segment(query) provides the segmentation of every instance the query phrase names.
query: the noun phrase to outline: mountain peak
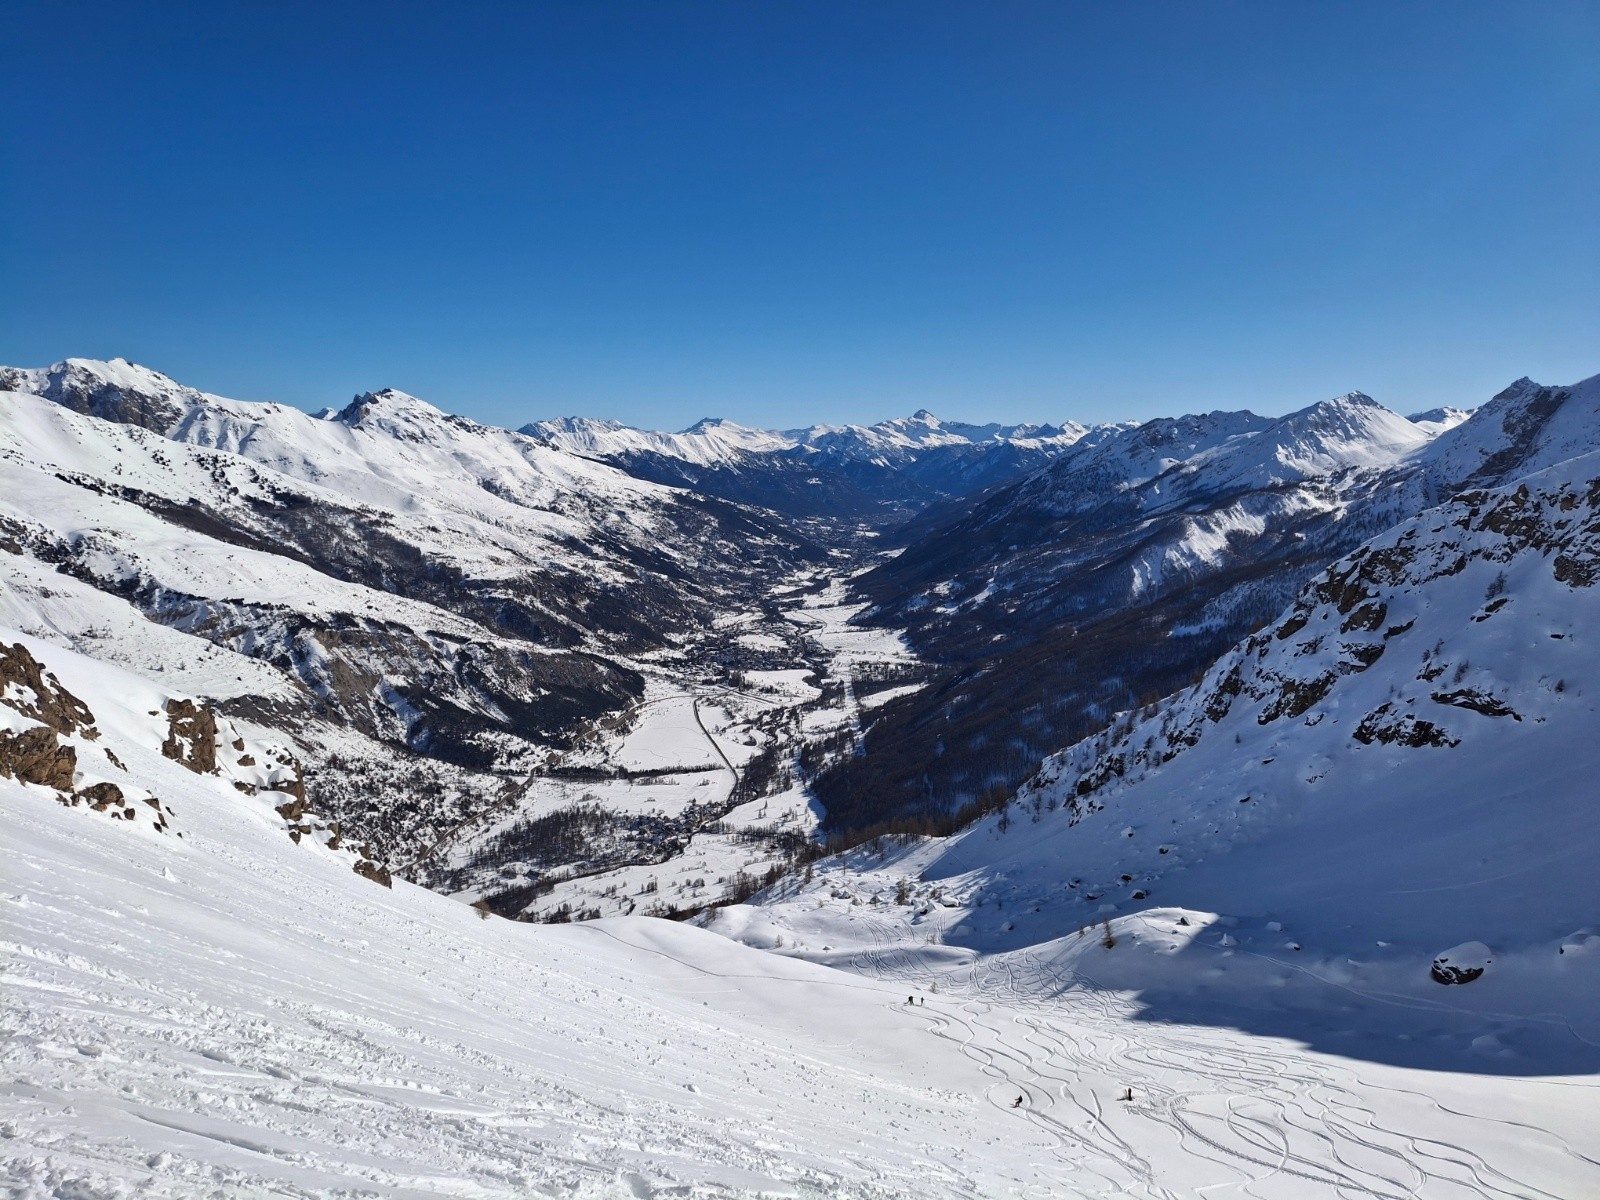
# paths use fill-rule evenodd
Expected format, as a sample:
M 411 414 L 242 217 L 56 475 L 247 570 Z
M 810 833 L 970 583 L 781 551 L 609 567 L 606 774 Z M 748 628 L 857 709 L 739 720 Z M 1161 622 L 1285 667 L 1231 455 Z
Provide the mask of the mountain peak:
M 1497 401 L 1510 402 L 1525 396 L 1539 392 L 1543 385 L 1525 375 L 1512 382 L 1493 397 L 1491 402 Z
M 682 431 L 687 434 L 711 434 L 722 432 L 745 434 L 762 432 L 724 417 L 704 417 Z
M 161 373 L 119 357 L 108 360 L 68 358 L 45 368 L 0 368 L 0 388 L 34 393 L 74 411 L 121 423 L 137 425 L 163 434 L 173 427 L 194 404 L 202 400 L 202 394 Z
M 334 419 L 351 426 L 369 426 L 376 422 L 389 426 L 398 420 L 408 423 L 446 419 L 446 413 L 417 397 L 393 388 L 385 388 L 358 394 Z
M 1282 423 L 1306 424 L 1325 423 L 1329 420 L 1367 422 L 1389 419 L 1401 421 L 1405 419 L 1363 392 L 1351 391 L 1336 397 L 1314 403 L 1280 418 Z

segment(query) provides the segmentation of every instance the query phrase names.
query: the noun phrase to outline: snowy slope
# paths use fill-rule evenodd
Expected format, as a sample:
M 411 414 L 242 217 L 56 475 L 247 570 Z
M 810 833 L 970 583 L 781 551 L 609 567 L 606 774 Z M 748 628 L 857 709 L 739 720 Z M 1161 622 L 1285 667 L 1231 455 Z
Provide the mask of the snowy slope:
M 1195 1160 L 1231 1162 L 1251 1175 L 1245 1194 L 1264 1196 L 1581 1196 L 1600 1189 L 1590 1130 L 1600 1117 L 1600 885 L 1600 804 L 1592 781 L 1600 771 L 1600 643 L 1600 453 L 1588 453 L 1496 490 L 1470 491 L 1379 536 L 1314 579 L 1280 618 L 1224 656 L 1195 687 L 1118 718 L 1107 731 L 1052 756 L 1010 803 L 952 838 L 872 843 L 715 917 L 710 926 L 742 943 L 837 966 L 962 1004 L 961 1033 L 976 1059 L 1003 1072 L 1027 1105 L 1063 1119 L 1065 1141 L 1088 1163 L 1098 1151 L 1095 1093 L 1113 1081 L 1142 1121 L 1117 1144 L 1124 1163 L 1177 1143 L 1192 1152 L 1179 1194 L 1208 1194 Z M 1143 1186 L 1172 1184 L 1158 1167 Z
M 1600 456 L 1591 453 L 1496 492 L 1469 492 L 1371 542 L 1312 582 L 1283 617 L 1218 662 L 1199 685 L 1047 760 L 1004 818 L 993 817 L 952 842 L 926 869 L 930 879 L 980 874 L 996 897 L 1026 893 L 1051 899 L 999 936 L 972 925 L 978 941 L 1018 945 L 1048 940 L 1111 915 L 1158 908 L 1227 915 L 1241 929 L 1171 959 L 1171 975 L 1153 987 L 1186 988 L 1218 944 L 1249 951 L 1246 976 L 1261 962 L 1360 991 L 1434 1006 L 1443 1000 L 1428 973 L 1433 957 L 1463 942 L 1490 945 L 1495 963 L 1483 979 L 1447 1001 L 1507 1022 L 1494 1045 L 1534 1061 L 1573 1035 L 1568 1054 L 1600 1037 L 1592 996 L 1600 958 L 1572 947 L 1599 946 L 1600 885 L 1592 866 L 1600 849 L 1600 813 L 1591 782 L 1600 767 L 1600 646 L 1591 644 L 1600 598 Z M 1533 1013 L 1562 1013 L 1554 1027 Z
M 1592 1110 L 1580 1079 L 1425 1073 L 1201 1025 L 1145 1024 L 1125 995 L 1066 984 L 1091 973 L 1068 952 L 987 956 L 926 945 L 927 912 L 952 914 L 921 884 L 915 906 L 852 905 L 811 892 L 786 927 L 745 919 L 747 940 L 786 938 L 774 954 L 699 929 L 637 918 L 555 927 L 503 922 L 399 881 L 389 890 L 361 877 L 320 835 L 293 842 L 268 796 L 249 796 L 160 755 L 162 692 L 51 645 L 24 638 L 56 678 L 93 711 L 98 745 L 159 790 L 169 829 L 60 803 L 54 790 L 0 778 L 0 835 L 9 852 L 4 887 L 7 1082 L 0 1086 L 0 1168 L 17 1200 L 66 1196 L 445 1196 L 968 1197 L 1125 1194 L 1165 1199 L 1238 1190 L 1268 1200 L 1351 1196 L 1569 1197 L 1593 1191 L 1597 1166 L 1582 1153 Z M 872 877 L 826 871 L 818 884 L 862 898 Z M 860 960 L 852 973 L 805 960 Z
M 7 1083 L 0 1090 L 0 1161 L 13 1197 L 234 1195 L 527 1196 L 763 1195 L 881 1197 L 994 1194 L 1048 1153 L 1050 1137 L 983 1100 L 988 1080 L 921 1016 L 901 1008 L 897 988 L 762 954 L 693 928 L 640 919 L 559 928 L 480 919 L 471 909 L 406 884 L 377 887 L 316 836 L 292 842 L 270 802 L 161 756 L 160 690 L 59 648 L 25 638 L 61 683 L 94 711 L 97 772 L 133 774 L 153 782 L 172 817 L 169 830 L 58 802 L 54 790 L 0 778 L 0 820 L 9 861 L 0 900 L 6 911 Z

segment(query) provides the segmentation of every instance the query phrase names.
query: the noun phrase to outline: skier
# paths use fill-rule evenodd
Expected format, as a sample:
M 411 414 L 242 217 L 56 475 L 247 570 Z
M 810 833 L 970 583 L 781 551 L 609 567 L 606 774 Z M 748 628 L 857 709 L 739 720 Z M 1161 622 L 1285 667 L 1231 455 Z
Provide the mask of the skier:
M 1020 1108 L 1024 1102 L 1024 1096 L 1019 1095 L 1012 1107 L 1015 1109 Z

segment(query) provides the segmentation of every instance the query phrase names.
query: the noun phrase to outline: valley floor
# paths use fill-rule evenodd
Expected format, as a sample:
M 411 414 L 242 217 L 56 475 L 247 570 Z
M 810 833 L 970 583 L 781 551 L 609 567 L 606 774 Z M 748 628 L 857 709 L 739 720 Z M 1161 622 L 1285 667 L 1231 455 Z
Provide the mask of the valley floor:
M 1233 1030 L 1138 1021 L 1129 995 L 1091 986 L 1036 949 L 986 956 L 929 943 L 913 917 L 819 898 L 777 906 L 790 943 L 771 952 L 687 926 L 632 917 L 558 928 L 482 919 L 463 905 L 404 883 L 387 892 L 210 789 L 173 775 L 166 786 L 184 841 L 58 804 L 46 790 L 2 782 L 6 1022 L 0 1102 L 0 1160 L 11 1197 L 351 1195 L 396 1197 L 631 1196 L 996 1197 L 1575 1197 L 1600 1193 L 1593 1143 L 1600 1079 L 1420 1071 L 1348 1059 Z M 752 909 L 727 915 L 748 941 L 780 927 Z M 799 936 L 835 966 L 794 956 Z
M 860 740 L 863 711 L 920 687 L 921 667 L 899 632 L 850 625 L 865 605 L 847 600 L 846 585 L 860 565 L 843 564 L 838 570 L 802 572 L 778 587 L 764 608 L 733 612 L 675 653 L 636 664 L 647 676 L 646 695 L 612 723 L 556 762 L 556 771 L 527 776 L 513 801 L 451 832 L 407 876 L 470 903 L 539 883 L 532 901 L 517 900 L 524 919 L 549 920 L 556 912 L 605 917 L 692 912 L 727 900 L 739 883 L 790 863 L 795 847 L 815 835 L 821 811 L 799 780 L 798 756 L 807 744 L 828 743 L 848 755 Z M 579 861 L 544 862 L 521 833 L 534 822 L 577 808 L 603 809 L 619 832 L 594 834 Z

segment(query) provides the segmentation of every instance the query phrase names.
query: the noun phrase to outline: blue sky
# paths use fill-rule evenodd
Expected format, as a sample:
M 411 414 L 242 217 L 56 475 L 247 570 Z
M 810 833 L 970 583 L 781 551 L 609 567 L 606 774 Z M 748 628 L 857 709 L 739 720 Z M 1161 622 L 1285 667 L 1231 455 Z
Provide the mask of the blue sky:
M 1108 419 L 1231 406 L 1276 413 L 1357 387 L 1400 409 L 1480 401 L 1519 374 L 1565 383 L 1600 370 L 1600 5 L 1592 3 L 826 3 L 105 4 L 12 0 L 4 8 L 8 64 L 0 89 L 0 361 L 33 366 L 70 355 L 128 357 L 222 394 L 320 407 L 386 385 L 496 424 L 573 412 L 671 428 L 711 414 L 762 425 L 877 419 L 923 407 L 962 419 Z

